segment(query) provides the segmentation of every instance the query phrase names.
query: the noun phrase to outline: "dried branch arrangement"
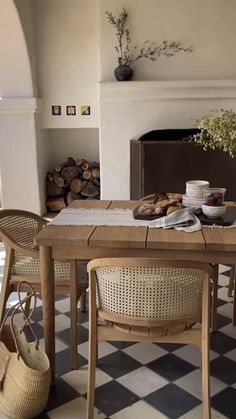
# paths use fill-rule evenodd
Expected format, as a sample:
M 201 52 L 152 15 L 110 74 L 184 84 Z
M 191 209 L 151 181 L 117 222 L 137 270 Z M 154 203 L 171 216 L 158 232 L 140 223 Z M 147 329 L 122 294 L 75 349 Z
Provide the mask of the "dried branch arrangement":
M 162 55 L 168 58 L 173 56 L 180 52 L 191 53 L 194 49 L 191 47 L 185 47 L 179 42 L 174 41 L 170 42 L 166 40 L 161 42 L 151 41 L 146 40 L 141 47 L 131 45 L 131 38 L 129 29 L 126 26 L 128 15 L 127 11 L 124 7 L 121 12 L 116 19 L 110 11 L 105 11 L 106 19 L 107 17 L 109 23 L 115 28 L 116 32 L 116 36 L 118 43 L 115 47 L 118 57 L 118 65 L 126 65 L 130 66 L 140 59 L 143 58 L 153 61 Z

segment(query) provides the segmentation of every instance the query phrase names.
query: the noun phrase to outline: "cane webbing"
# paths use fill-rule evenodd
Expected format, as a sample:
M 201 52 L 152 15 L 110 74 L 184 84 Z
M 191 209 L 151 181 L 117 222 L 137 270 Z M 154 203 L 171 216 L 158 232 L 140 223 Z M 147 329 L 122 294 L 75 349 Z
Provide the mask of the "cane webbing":
M 200 270 L 191 268 L 161 267 L 123 267 L 105 266 L 96 268 L 97 282 L 97 303 L 99 308 L 116 314 L 133 317 L 139 319 L 145 318 L 154 319 L 161 319 L 165 320 L 187 316 L 200 312 L 202 303 L 202 298 L 203 278 L 208 275 Z
M 39 258 L 35 258 L 30 256 L 26 256 L 21 254 L 17 252 L 14 252 L 14 260 L 12 268 L 12 274 L 16 275 L 33 276 L 40 276 L 40 263 Z M 56 280 L 62 279 L 63 280 L 70 279 L 70 263 L 64 262 L 60 262 L 56 261 L 54 262 L 55 276 Z
M 38 216 L 33 214 L 29 216 L 17 214 L 17 210 L 15 214 L 5 215 L 0 218 L 0 227 L 4 233 L 6 233 L 9 238 L 17 245 L 29 250 L 33 250 L 38 249 L 34 242 L 36 234 L 40 232 L 42 228 L 46 223 L 46 220 Z

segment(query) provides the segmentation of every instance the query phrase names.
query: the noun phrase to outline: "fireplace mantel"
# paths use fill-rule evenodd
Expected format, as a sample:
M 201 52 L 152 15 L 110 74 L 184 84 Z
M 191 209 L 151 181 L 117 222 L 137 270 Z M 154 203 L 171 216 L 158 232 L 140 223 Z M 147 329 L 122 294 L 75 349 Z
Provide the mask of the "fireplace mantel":
M 159 98 L 160 99 L 202 99 L 219 98 L 223 99 L 232 98 L 236 98 L 236 80 L 181 80 L 177 81 L 141 81 L 119 82 L 99 82 L 99 101 L 116 101 L 127 100 L 131 101 L 148 100 Z
M 99 119 L 100 135 L 101 194 L 101 199 L 130 199 L 130 139 L 137 139 L 148 131 L 163 129 L 194 128 L 197 120 L 215 110 L 222 108 L 236 110 L 236 80 L 179 80 L 177 81 L 142 81 L 120 82 L 100 82 L 98 88 L 100 111 Z

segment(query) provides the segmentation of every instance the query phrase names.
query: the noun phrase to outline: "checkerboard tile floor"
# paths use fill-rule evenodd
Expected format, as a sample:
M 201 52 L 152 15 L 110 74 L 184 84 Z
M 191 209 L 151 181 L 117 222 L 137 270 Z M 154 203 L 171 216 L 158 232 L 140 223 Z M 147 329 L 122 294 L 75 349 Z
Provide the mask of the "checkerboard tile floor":
M 99 344 L 99 358 L 96 376 L 96 384 L 95 419 L 102 419 L 158 419 L 167 418 L 198 419 L 202 418 L 200 357 L 199 351 L 191 345 L 160 344 L 122 343 L 107 342 Z M 78 356 L 79 370 L 70 371 L 69 332 L 70 323 L 69 314 L 69 298 L 65 296 L 58 296 L 56 303 L 56 366 L 57 376 L 55 388 L 52 389 L 46 410 L 39 417 L 45 419 L 84 419 L 86 415 L 86 398 L 88 347 L 88 315 L 78 312 Z M 236 327 L 232 327 L 232 298 L 227 297 L 227 290 L 229 271 L 228 266 L 221 266 L 219 278 L 217 332 L 211 335 L 211 395 L 212 415 L 213 419 L 230 418 L 236 418 Z M 43 346 L 42 303 L 38 297 L 38 304 L 34 318 L 34 328 Z M 0 277 L 2 276 L 4 261 L 4 249 L 0 242 Z M 9 301 L 9 305 L 13 303 L 16 297 L 13 293 Z M 0 412 L 0 419 L 6 418 Z

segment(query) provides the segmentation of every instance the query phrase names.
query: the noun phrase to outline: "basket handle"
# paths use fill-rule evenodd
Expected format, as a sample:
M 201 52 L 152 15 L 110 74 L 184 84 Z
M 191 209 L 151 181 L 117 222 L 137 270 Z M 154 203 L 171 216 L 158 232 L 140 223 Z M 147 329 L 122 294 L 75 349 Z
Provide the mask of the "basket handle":
M 32 286 L 26 281 L 21 281 L 18 285 L 17 290 L 19 301 L 10 308 L 6 313 L 2 322 L 0 326 L 0 336 L 2 331 L 3 327 L 9 315 L 10 317 L 10 327 L 12 335 L 14 341 L 18 356 L 20 351 L 15 332 L 14 327 L 14 317 L 18 310 L 20 308 L 25 318 L 25 322 L 20 332 L 22 332 L 27 323 L 28 327 L 29 326 L 31 332 L 34 337 L 35 342 L 36 346 L 36 349 L 38 349 L 39 343 L 39 341 L 34 331 L 30 322 L 30 320 L 35 309 L 36 305 L 36 294 Z M 34 303 L 29 315 L 27 316 L 25 312 L 25 310 L 23 306 L 27 301 L 31 300 L 32 296 L 34 298 L 33 301 Z M 30 289 L 30 293 L 23 299 L 22 299 L 20 294 L 22 285 L 26 285 Z

